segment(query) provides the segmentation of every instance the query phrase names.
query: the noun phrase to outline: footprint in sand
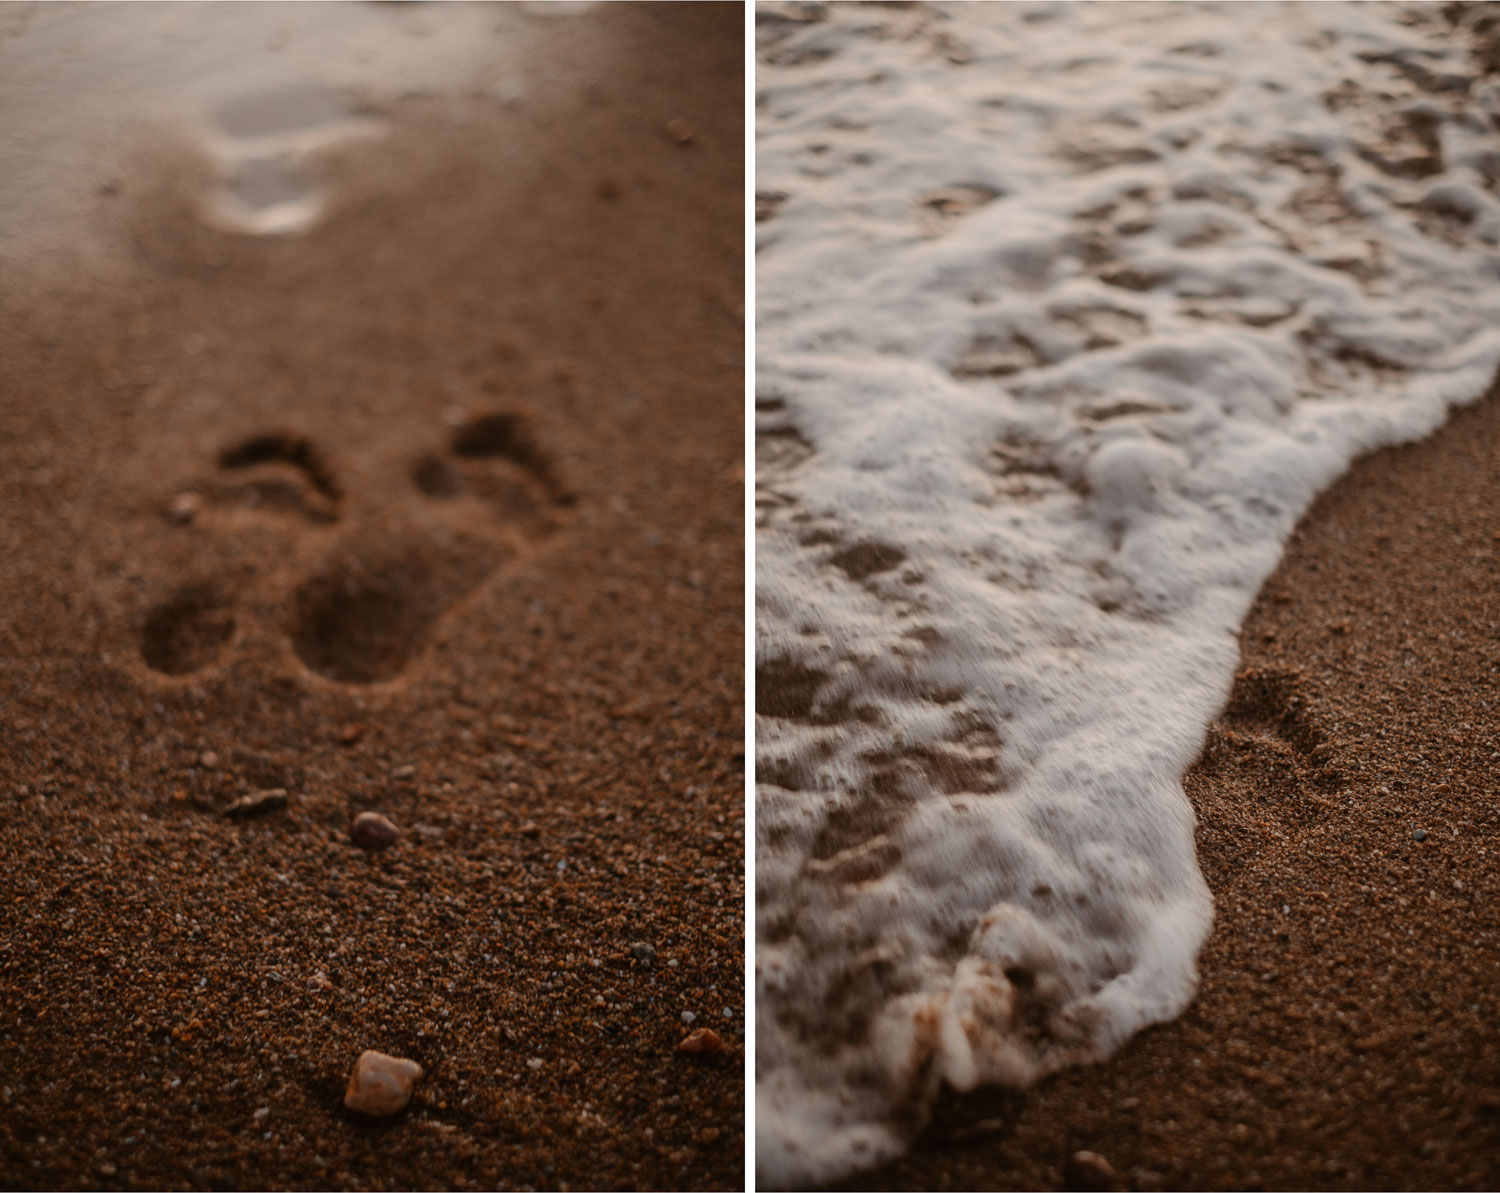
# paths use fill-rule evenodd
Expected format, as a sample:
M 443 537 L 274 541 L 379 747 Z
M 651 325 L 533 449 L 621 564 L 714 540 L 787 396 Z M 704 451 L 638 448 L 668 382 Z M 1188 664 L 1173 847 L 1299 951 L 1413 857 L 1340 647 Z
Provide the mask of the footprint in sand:
M 558 531 L 573 500 L 524 414 L 496 411 L 469 418 L 454 428 L 447 446 L 409 458 L 406 475 L 385 497 L 359 501 L 345 493 L 328 456 L 311 439 L 285 431 L 261 434 L 230 445 L 219 454 L 215 474 L 178 493 L 166 507 L 168 520 L 187 532 L 218 540 L 224 565 L 216 578 L 187 580 L 149 611 L 140 629 L 140 656 L 153 671 L 172 676 L 187 676 L 230 661 L 245 640 L 280 636 L 305 668 L 334 682 L 364 684 L 394 679 L 420 654 L 439 619 L 506 562 L 534 553 Z M 301 581 L 286 582 L 287 560 Z
M 323 215 L 324 199 L 316 184 L 316 158 L 322 151 L 350 138 L 379 135 L 379 123 L 353 112 L 334 91 L 310 81 L 284 80 L 277 85 L 236 94 L 223 103 L 205 128 L 207 148 L 218 167 L 220 184 L 202 213 L 209 222 L 230 232 L 252 235 L 299 234 L 311 228 Z

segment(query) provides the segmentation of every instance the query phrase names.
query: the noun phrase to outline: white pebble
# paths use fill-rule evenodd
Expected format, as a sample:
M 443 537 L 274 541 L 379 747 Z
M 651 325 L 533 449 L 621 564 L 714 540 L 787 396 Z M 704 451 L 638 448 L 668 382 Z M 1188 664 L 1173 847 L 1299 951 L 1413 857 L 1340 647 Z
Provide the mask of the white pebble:
M 349 1080 L 344 1099 L 347 1108 L 369 1115 L 386 1116 L 397 1113 L 408 1105 L 415 1085 L 425 1075 L 421 1065 L 409 1059 L 393 1057 L 374 1050 L 367 1050 L 360 1055 Z

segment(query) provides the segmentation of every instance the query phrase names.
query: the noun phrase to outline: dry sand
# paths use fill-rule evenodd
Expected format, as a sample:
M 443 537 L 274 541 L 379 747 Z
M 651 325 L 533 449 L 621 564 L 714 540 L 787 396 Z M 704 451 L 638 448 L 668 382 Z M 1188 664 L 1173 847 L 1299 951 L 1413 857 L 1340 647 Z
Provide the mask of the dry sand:
M 0 1187 L 741 1187 L 743 1183 L 743 24 L 738 5 L 601 8 L 621 51 L 610 76 L 590 82 L 556 76 L 521 105 L 408 98 L 385 112 L 390 134 L 327 158 L 330 215 L 305 237 L 255 239 L 213 230 L 199 218 L 205 172 L 184 148 L 142 143 L 134 170 L 100 192 L 97 218 L 119 257 L 91 268 L 0 278 Z M 418 1060 L 428 1073 L 410 1109 L 388 1122 L 363 1121 L 342 1107 L 345 1080 L 366 1047 Z M 347 839 L 353 815 L 380 810 L 403 829 L 392 849 L 368 855 Z M 688 1014 L 722 1035 L 723 1053 L 678 1054 Z M 237 820 L 222 814 L 236 798 L 283 787 L 286 805 Z
M 990 1091 L 942 1100 L 929 1131 L 905 1158 L 842 1188 L 1033 1189 L 1065 1186 L 1065 1162 L 1076 1148 L 1102 1153 L 1121 1177 L 1115 1188 L 1492 1189 L 1500 1186 L 1500 806 L 1496 793 L 1500 690 L 1500 383 L 1499 379 L 1482 403 L 1459 413 L 1430 441 L 1369 455 L 1315 504 L 1265 586 L 1241 634 L 1242 668 L 1231 700 L 1185 784 L 1199 817 L 1196 846 L 1215 899 L 1216 925 L 1200 961 L 1202 989 L 1182 1019 L 1134 1038 L 1109 1064 L 1063 1073 L 1026 1094 Z

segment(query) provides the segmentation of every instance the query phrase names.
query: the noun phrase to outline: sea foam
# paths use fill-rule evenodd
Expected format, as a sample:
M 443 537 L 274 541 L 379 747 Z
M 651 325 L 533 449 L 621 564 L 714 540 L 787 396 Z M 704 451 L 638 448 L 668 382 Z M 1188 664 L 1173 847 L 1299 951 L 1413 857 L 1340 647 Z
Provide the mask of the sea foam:
M 763 1184 L 822 1182 L 896 1154 L 924 1121 L 939 1086 L 1024 1085 L 1062 1066 L 1104 1058 L 1141 1027 L 1175 1017 L 1190 1000 L 1213 906 L 1193 851 L 1193 814 L 1180 782 L 1230 689 L 1241 622 L 1302 510 L 1363 451 L 1430 433 L 1452 405 L 1477 398 L 1500 362 L 1500 84 L 1476 80 L 1465 36 L 1435 6 L 1066 4 L 867 6 L 770 4 L 757 12 L 757 1163 Z

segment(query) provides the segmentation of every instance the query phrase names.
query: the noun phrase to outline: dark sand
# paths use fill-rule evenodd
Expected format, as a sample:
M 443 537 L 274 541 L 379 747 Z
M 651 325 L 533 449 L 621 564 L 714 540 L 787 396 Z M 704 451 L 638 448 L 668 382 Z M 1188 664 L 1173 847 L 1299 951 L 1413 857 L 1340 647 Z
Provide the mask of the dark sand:
M 622 49 L 608 78 L 547 81 L 519 108 L 410 99 L 390 110 L 391 136 L 341 152 L 330 218 L 305 238 L 254 240 L 211 231 L 195 215 L 204 180 L 186 154 L 158 144 L 99 203 L 121 255 L 97 271 L 0 280 L 0 1187 L 741 1187 L 743 1183 L 743 14 L 736 5 L 600 9 Z M 365 1047 L 418 1059 L 428 1070 L 411 1108 L 390 1122 L 363 1121 L 341 1106 L 347 1074 Z M 404 831 L 390 851 L 368 856 L 346 838 L 352 815 L 385 811 Z M 236 797 L 285 787 L 288 806 L 239 821 L 221 815 Z M 721 1055 L 679 1055 L 687 1011 L 724 1038 Z M 191 522 L 165 516 L 183 490 L 200 498 Z
M 1216 925 L 1200 961 L 1201 992 L 1179 1021 L 1142 1033 L 1105 1065 L 1062 1073 L 1026 1094 L 991 1091 L 943 1099 L 928 1132 L 905 1158 L 842 1188 L 1039 1189 L 1065 1185 L 1064 1163 L 1076 1148 L 1102 1153 L 1119 1173 L 1117 1188 L 1492 1189 L 1500 1186 L 1500 814 L 1495 781 L 1500 741 L 1500 384 L 1499 380 L 1481 404 L 1460 412 L 1431 440 L 1367 456 L 1313 506 L 1263 590 L 1241 635 L 1242 669 L 1229 705 L 1185 782 L 1198 816 L 1197 849 L 1215 899 Z

